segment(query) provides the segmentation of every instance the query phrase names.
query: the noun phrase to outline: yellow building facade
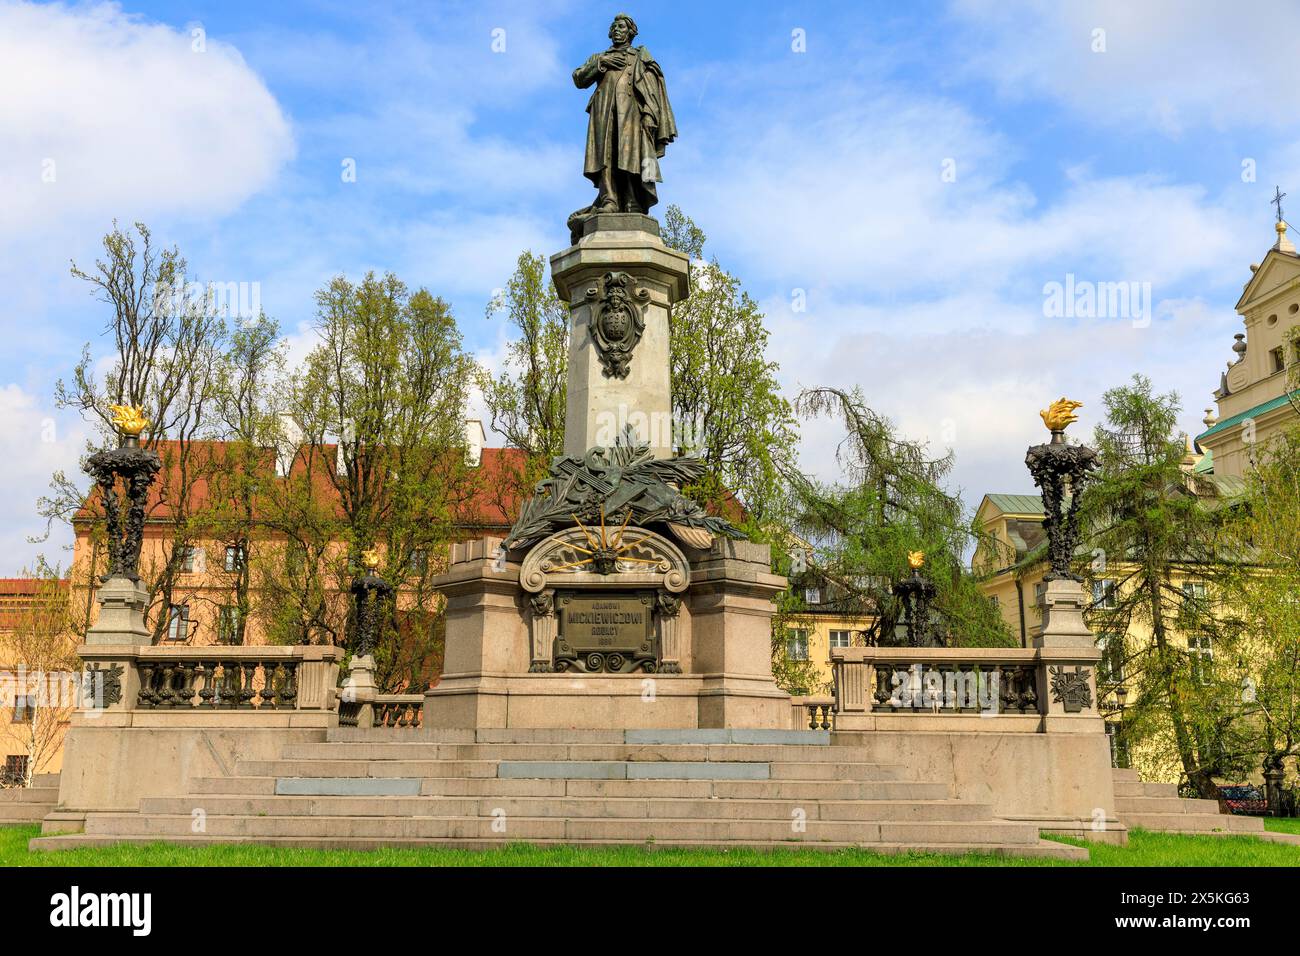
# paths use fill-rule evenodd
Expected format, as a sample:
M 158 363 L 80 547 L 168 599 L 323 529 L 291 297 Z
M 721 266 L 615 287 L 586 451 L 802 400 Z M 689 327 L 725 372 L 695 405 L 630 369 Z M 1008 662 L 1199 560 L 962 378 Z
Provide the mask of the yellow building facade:
M 1242 319 L 1245 332 L 1237 334 L 1233 348 L 1236 358 L 1228 363 L 1213 394 L 1218 410 L 1207 409 L 1206 430 L 1196 437 L 1196 445 L 1208 456 L 1201 468 L 1218 476 L 1239 478 L 1247 473 L 1260 451 L 1279 433 L 1300 423 L 1300 389 L 1296 388 L 1300 346 L 1296 333 L 1300 326 L 1300 256 L 1287 236 L 1285 222 L 1278 222 L 1277 241 L 1260 263 L 1250 266 L 1252 275 L 1235 307 Z

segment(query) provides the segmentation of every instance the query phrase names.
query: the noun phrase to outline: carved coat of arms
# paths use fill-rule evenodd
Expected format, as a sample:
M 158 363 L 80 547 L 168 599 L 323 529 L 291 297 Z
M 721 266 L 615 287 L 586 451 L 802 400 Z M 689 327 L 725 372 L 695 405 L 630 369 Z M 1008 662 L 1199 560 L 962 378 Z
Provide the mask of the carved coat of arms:
M 603 291 L 593 287 L 587 290 L 586 298 L 593 303 L 589 325 L 589 331 L 601 363 L 603 376 L 623 379 L 627 377 L 632 353 L 641 338 L 645 328 L 644 307 L 649 298 L 649 291 L 637 287 L 635 278 L 623 272 L 608 272 L 603 279 Z
M 1061 704 L 1067 713 L 1077 713 L 1092 706 L 1093 700 L 1089 682 L 1090 674 L 1088 669 L 1076 665 L 1072 671 L 1062 667 L 1053 667 L 1049 670 L 1051 689 L 1054 699 Z

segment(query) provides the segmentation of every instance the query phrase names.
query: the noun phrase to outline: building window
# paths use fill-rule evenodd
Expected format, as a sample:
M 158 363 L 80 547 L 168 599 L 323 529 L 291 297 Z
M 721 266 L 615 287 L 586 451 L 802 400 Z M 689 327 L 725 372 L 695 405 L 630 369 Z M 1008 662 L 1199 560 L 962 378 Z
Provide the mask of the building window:
M 821 588 L 805 588 L 804 593 L 804 599 L 806 604 L 811 605 L 816 605 L 821 603 Z
M 1000 609 L 1000 598 L 996 595 L 991 595 L 989 599 L 994 609 Z
M 1281 346 L 1272 350 L 1270 354 L 1272 361 L 1272 372 L 1277 373 L 1285 370 L 1286 363 L 1285 358 L 1285 351 Z
M 34 720 L 36 705 L 36 698 L 18 694 L 14 699 L 11 723 L 18 724 L 31 724 Z
M 411 552 L 408 562 L 408 567 L 410 572 L 417 575 L 424 575 L 428 567 L 428 555 L 426 550 L 422 549 L 416 549 Z
M 3 771 L 3 778 L 0 783 L 7 786 L 20 786 L 25 783 L 29 756 L 24 754 L 17 755 L 11 754 L 6 756 Z
M 1045 606 L 1046 591 L 1047 587 L 1046 582 L 1040 582 L 1034 585 L 1034 597 L 1035 605 L 1041 608 Z
M 1182 584 L 1182 591 L 1186 599 L 1190 602 L 1195 602 L 1202 605 L 1207 599 L 1207 585 L 1203 582 L 1193 582 L 1189 581 Z
M 201 562 L 198 548 L 192 546 L 182 547 L 181 564 L 181 572 L 187 574 L 196 572 Z
M 1213 678 L 1213 655 L 1212 638 L 1208 635 L 1189 635 L 1188 640 L 1188 648 L 1190 656 L 1193 679 L 1203 684 L 1210 684 Z
M 189 607 L 185 604 L 172 604 L 169 610 L 167 641 L 183 642 L 188 638 L 189 619 Z
M 851 646 L 852 630 L 831 630 L 829 633 L 829 643 L 831 648 L 847 648 Z
M 805 661 L 809 660 L 808 639 L 808 631 L 804 629 L 793 629 L 787 631 L 786 651 L 787 659 L 791 661 Z
M 244 564 L 245 556 L 243 545 L 232 545 L 226 547 L 224 567 L 225 571 L 232 572 L 242 570 Z
M 1116 685 L 1122 684 L 1124 680 L 1124 663 L 1125 655 L 1123 634 L 1104 633 L 1098 636 L 1098 646 L 1102 653 L 1102 657 L 1098 664 L 1098 682 Z
M 1116 583 L 1114 579 L 1100 579 L 1094 581 L 1092 585 L 1092 600 L 1095 608 L 1106 609 L 1112 609 L 1116 607 Z
M 219 609 L 218 632 L 218 642 L 224 644 L 242 644 L 240 637 L 240 613 L 237 605 L 224 605 Z
M 1128 743 L 1122 732 L 1122 723 L 1118 721 L 1106 721 L 1105 728 L 1109 740 L 1112 763 L 1113 768 L 1128 768 L 1130 764 Z

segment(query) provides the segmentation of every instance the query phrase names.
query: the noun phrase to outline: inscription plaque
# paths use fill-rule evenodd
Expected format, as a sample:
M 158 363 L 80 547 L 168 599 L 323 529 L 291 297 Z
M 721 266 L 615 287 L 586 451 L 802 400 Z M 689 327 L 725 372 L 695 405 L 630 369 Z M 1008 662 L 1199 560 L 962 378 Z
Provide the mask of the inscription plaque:
M 658 661 L 654 624 L 654 591 L 640 592 L 557 592 L 558 630 L 554 658 L 554 670 L 600 673 L 654 672 Z

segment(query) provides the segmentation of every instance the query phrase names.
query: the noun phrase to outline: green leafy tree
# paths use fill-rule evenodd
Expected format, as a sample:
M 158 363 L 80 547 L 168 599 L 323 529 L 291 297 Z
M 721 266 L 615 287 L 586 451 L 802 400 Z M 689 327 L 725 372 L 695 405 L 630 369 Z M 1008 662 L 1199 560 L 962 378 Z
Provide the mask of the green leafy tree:
M 1149 380 L 1136 374 L 1130 385 L 1111 389 L 1103 397 L 1107 421 L 1094 430 L 1099 466 L 1081 506 L 1082 525 L 1089 530 L 1090 557 L 1080 565 L 1097 596 L 1087 618 L 1095 633 L 1107 636 L 1108 670 L 1121 669 L 1131 705 L 1125 710 L 1123 731 L 1130 744 L 1145 739 L 1175 755 L 1188 784 L 1205 798 L 1216 798 L 1214 776 L 1231 775 L 1240 770 L 1249 748 L 1241 737 L 1239 675 L 1213 649 L 1226 650 L 1236 642 L 1238 625 L 1227 600 L 1222 574 L 1226 555 L 1221 532 L 1222 514 L 1214 484 L 1184 471 L 1185 437 L 1177 431 L 1178 400 L 1175 394 L 1155 395 Z M 1114 582 L 1103 595 L 1101 581 Z
M 209 568 L 210 578 L 222 579 L 228 590 L 220 597 L 219 638 L 226 643 L 245 644 L 246 632 L 258 604 L 254 568 L 266 559 L 275 560 L 280 541 L 266 533 L 263 511 L 264 489 L 276 479 L 276 467 L 286 372 L 285 345 L 276 323 L 264 315 L 238 325 L 229 337 L 226 350 L 220 358 L 213 402 L 213 428 L 221 443 L 213 449 L 220 462 L 209 479 L 206 509 L 200 519 L 205 527 L 205 539 L 216 542 L 220 549 L 233 548 L 236 559 L 229 568 L 224 561 Z
M 439 606 L 430 582 L 454 533 L 457 510 L 466 495 L 463 420 L 473 369 L 449 306 L 423 289 L 412 293 L 396 276 L 367 274 L 359 284 L 338 277 L 317 293 L 319 345 L 310 353 L 292 389 L 291 411 L 302 432 L 309 465 L 300 465 L 293 480 L 278 484 L 279 501 L 270 507 L 286 545 L 279 561 L 269 563 L 286 578 L 279 593 L 302 596 L 290 634 L 315 626 L 333 643 L 352 644 L 354 627 L 346 596 L 362 551 L 377 544 L 382 556 L 381 574 L 397 589 L 397 605 L 387 617 L 376 653 L 377 676 L 383 687 L 422 686 L 441 656 L 440 631 L 434 624 Z
M 510 445 L 539 460 L 543 467 L 563 450 L 568 342 L 568 308 L 555 293 L 548 277 L 545 258 L 526 251 L 520 254 L 508 285 L 488 303 L 487 318 L 503 315 L 519 337 L 508 342 L 504 367 L 496 373 L 484 367 L 477 370 L 477 380 L 489 410 L 493 429 L 505 436 Z
M 701 229 L 675 205 L 667 207 L 662 234 L 666 245 L 691 257 L 691 292 L 672 308 L 670 338 L 672 413 L 678 449 L 702 457 L 707 469 L 706 478 L 688 492 L 704 503 L 720 508 L 737 498 L 744 507 L 751 536 L 762 537 L 764 527 L 778 521 L 785 502 L 783 474 L 795 466 L 798 436 L 793 408 L 781 392 L 776 376 L 779 366 L 767 356 L 769 337 L 760 308 L 741 287 L 740 280 L 714 260 L 703 260 L 706 237 Z
M 1233 551 L 1249 558 L 1233 565 L 1229 597 L 1244 619 L 1243 637 L 1235 650 L 1246 671 L 1238 689 L 1249 716 L 1243 723 L 1243 733 L 1260 767 L 1273 763 L 1284 766 L 1286 760 L 1300 754 L 1300 429 L 1292 429 L 1275 438 L 1264 450 L 1259 465 L 1247 477 L 1247 489 L 1227 525 L 1227 538 Z

